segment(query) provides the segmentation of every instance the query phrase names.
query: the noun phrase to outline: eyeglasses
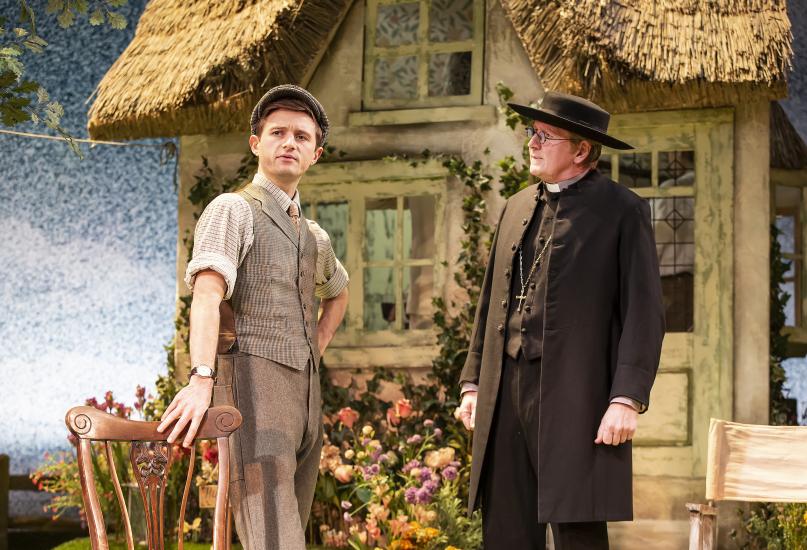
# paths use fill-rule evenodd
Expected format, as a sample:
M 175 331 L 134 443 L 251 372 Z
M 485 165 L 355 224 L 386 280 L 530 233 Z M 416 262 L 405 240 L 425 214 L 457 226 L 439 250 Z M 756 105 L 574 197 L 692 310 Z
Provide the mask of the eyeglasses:
M 539 131 L 532 127 L 527 127 L 526 132 L 527 138 L 531 140 L 533 136 L 537 136 L 537 142 L 541 145 L 545 145 L 549 141 L 578 141 L 577 139 L 571 138 L 557 138 L 551 137 L 545 132 L 543 130 Z

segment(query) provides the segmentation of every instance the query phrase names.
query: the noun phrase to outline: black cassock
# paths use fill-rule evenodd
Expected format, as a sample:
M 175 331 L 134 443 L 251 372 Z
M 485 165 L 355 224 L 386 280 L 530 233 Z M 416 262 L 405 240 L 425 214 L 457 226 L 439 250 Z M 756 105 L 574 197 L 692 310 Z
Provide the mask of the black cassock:
M 538 523 L 631 520 L 632 516 L 632 444 L 613 446 L 593 444 L 600 422 L 613 396 L 626 396 L 649 406 L 649 395 L 657 371 L 664 330 L 664 317 L 657 255 L 648 206 L 644 199 L 593 170 L 558 198 L 548 258 L 542 265 L 547 279 L 542 304 L 537 304 L 534 292 L 524 306 L 543 306 L 543 324 L 525 316 L 521 331 L 522 345 L 526 350 L 540 329 L 543 336 L 540 375 L 534 391 L 538 393 L 538 429 L 526 437 L 537 438 L 539 459 L 537 467 Z M 470 347 L 460 381 L 479 384 L 473 451 L 469 508 L 477 507 L 485 454 L 499 390 L 512 285 L 519 285 L 518 246 L 538 204 L 538 186 L 531 186 L 507 200 L 496 231 L 479 302 Z M 525 278 L 533 258 L 524 257 Z

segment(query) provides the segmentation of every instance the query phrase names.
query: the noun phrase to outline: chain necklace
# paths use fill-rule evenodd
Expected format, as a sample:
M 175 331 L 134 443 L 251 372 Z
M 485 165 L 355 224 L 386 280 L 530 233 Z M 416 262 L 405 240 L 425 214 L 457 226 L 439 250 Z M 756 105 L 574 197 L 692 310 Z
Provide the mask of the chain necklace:
M 521 287 L 520 295 L 516 296 L 519 302 L 517 308 L 518 313 L 521 313 L 523 303 L 526 298 L 525 290 L 527 285 L 530 281 L 549 246 L 552 240 L 552 235 L 550 235 L 540 253 L 537 254 L 525 281 L 523 273 L 523 241 L 519 247 L 519 271 Z

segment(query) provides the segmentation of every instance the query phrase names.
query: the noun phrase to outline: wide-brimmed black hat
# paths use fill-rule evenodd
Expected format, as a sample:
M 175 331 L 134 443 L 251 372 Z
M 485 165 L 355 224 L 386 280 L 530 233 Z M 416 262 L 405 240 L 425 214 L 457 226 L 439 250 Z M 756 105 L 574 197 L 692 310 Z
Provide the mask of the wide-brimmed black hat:
M 252 134 L 256 134 L 261 115 L 267 105 L 274 101 L 282 99 L 296 99 L 301 101 L 309 107 L 314 115 L 315 121 L 319 126 L 322 132 L 322 143 L 326 142 L 329 130 L 329 121 L 324 109 L 320 102 L 309 92 L 303 88 L 292 84 L 286 84 L 272 87 L 256 104 L 252 112 L 250 124 Z
M 537 108 L 517 104 L 507 103 L 511 108 L 521 115 L 531 119 L 541 121 L 569 131 L 613 149 L 633 149 L 632 146 L 607 134 L 610 117 L 609 113 L 592 102 L 577 96 L 549 91 L 544 96 Z

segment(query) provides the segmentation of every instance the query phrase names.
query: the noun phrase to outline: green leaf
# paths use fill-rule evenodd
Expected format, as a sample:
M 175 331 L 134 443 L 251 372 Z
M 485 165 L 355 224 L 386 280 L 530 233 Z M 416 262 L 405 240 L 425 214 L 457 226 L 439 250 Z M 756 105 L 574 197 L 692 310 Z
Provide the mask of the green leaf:
M 21 77 L 24 72 L 24 66 L 18 59 L 10 57 L 0 58 L 0 72 L 4 72 L 9 71 L 14 74 L 17 78 Z
M 62 28 L 66 28 L 70 27 L 74 23 L 75 19 L 73 12 L 68 9 L 64 9 L 57 18 L 58 23 Z
M 127 26 L 127 22 L 126 18 L 122 15 L 116 12 L 109 11 L 107 14 L 107 18 L 111 27 L 114 29 L 119 30 L 125 29 Z
M 48 93 L 44 88 L 40 87 L 36 90 L 37 95 L 37 99 L 39 103 L 44 103 L 48 102 L 49 98 L 49 94 Z
M 6 57 L 11 56 L 18 56 L 22 54 L 22 49 L 16 44 L 11 44 L 7 46 L 0 48 L 0 56 Z
M 76 9 L 78 13 L 83 13 L 81 14 L 87 13 L 88 9 L 89 11 L 89 6 L 87 0 L 75 0 L 75 9 Z
M 128 4 L 128 0 L 107 0 L 106 3 L 112 8 L 119 8 L 124 6 Z
M 103 12 L 100 8 L 96 8 L 98 9 L 94 10 L 89 19 L 89 24 L 95 26 L 100 25 L 105 22 L 105 17 Z
M 40 54 L 43 52 L 44 48 L 38 41 L 30 39 L 26 39 L 28 40 L 23 41 L 23 45 L 30 51 L 36 54 Z
M 48 0 L 46 8 L 46 14 L 52 14 L 57 13 L 62 11 L 65 9 L 64 0 Z

